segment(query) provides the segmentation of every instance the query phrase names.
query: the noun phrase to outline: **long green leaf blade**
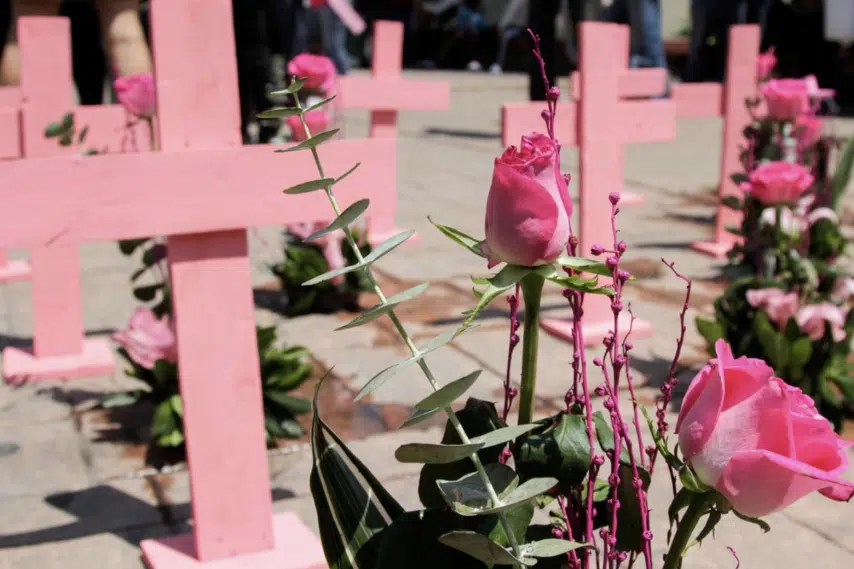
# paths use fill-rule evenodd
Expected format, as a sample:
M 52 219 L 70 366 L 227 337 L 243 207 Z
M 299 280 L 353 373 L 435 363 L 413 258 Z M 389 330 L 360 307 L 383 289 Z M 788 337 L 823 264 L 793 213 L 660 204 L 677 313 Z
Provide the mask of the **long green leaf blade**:
M 369 199 L 365 198 L 355 202 L 348 207 L 334 220 L 326 227 L 308 236 L 304 241 L 311 241 L 337 230 L 343 229 L 358 219 L 369 207 Z M 323 180 L 329 180 L 334 184 L 334 180 L 328 179 Z
M 419 410 L 426 411 L 443 408 L 448 406 L 461 396 L 473 385 L 480 375 L 483 370 L 477 370 L 442 387 L 419 402 L 415 404 L 415 408 Z
M 362 269 L 366 266 L 364 263 L 358 263 L 356 264 L 326 272 L 311 279 L 303 283 L 302 286 L 311 286 L 331 279 L 337 276 L 350 273 L 351 272 Z
M 284 108 L 279 108 L 269 109 L 257 114 L 256 117 L 260 119 L 280 119 L 298 115 L 301 113 L 300 109 L 293 107 L 286 107 Z
M 324 190 L 329 187 L 334 183 L 334 180 L 330 178 L 320 178 L 322 179 L 313 180 L 301 183 L 284 190 L 285 194 L 293 195 L 312 192 L 320 190 Z
M 368 310 L 357 317 L 347 324 L 336 329 L 338 331 L 357 327 L 373 321 L 390 312 L 401 303 L 416 297 L 425 291 L 428 287 L 429 283 L 425 282 L 387 298 L 385 303 L 378 304 Z
M 395 235 L 376 246 L 364 259 L 364 264 L 368 265 L 375 262 L 398 247 L 412 236 L 416 232 L 414 230 L 410 230 Z
M 324 142 L 336 135 L 340 129 L 333 129 L 319 133 L 303 141 L 296 145 L 282 149 L 277 149 L 276 152 L 284 153 L 285 152 L 291 152 L 315 148 Z
M 483 444 L 470 444 L 450 445 L 423 443 L 411 443 L 400 446 L 395 452 L 395 456 L 398 461 L 404 463 L 433 464 L 445 464 L 455 462 L 468 457 L 482 448 Z
M 330 102 L 337 96 L 335 95 L 332 96 L 312 105 L 305 109 L 306 114 L 307 113 L 322 107 Z

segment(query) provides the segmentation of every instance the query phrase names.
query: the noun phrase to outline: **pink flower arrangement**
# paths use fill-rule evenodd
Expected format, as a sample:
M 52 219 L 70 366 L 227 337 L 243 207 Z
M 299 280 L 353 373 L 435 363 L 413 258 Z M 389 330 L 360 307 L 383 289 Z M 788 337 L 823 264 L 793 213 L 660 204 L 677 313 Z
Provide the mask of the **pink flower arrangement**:
M 158 319 L 150 309 L 144 308 L 138 308 L 132 316 L 128 324 L 127 328 L 114 334 L 113 338 L 128 354 L 131 359 L 143 368 L 152 369 L 158 360 L 164 359 L 172 363 L 177 362 L 177 350 L 176 337 L 170 320 L 168 316 Z
M 156 113 L 156 92 L 153 74 L 149 72 L 144 72 L 117 78 L 114 82 L 114 86 L 119 102 L 130 114 L 140 118 L 151 119 Z
M 777 62 L 777 59 L 774 52 L 774 47 L 772 47 L 767 51 L 759 55 L 757 59 L 757 80 L 762 81 L 769 78 L 775 67 Z
M 854 496 L 854 483 L 840 477 L 849 466 L 845 449 L 852 444 L 843 441 L 834 432 L 830 423 L 819 414 L 812 399 L 775 376 L 773 369 L 761 360 L 746 357 L 734 358 L 730 346 L 720 339 L 715 345 L 717 359 L 712 361 L 692 380 L 683 402 L 676 427 L 682 452 L 700 480 L 723 494 L 737 511 L 746 516 L 761 517 L 783 509 L 804 496 L 816 491 L 836 501 L 848 501 Z
M 765 205 L 788 204 L 794 204 L 802 194 L 812 186 L 814 179 L 809 170 L 800 164 L 783 161 L 765 162 L 749 174 L 749 181 L 741 184 L 742 189 Z
M 797 313 L 796 319 L 800 329 L 814 341 L 819 341 L 824 337 L 826 328 L 825 323 L 830 324 L 831 335 L 835 343 L 845 340 L 846 333 L 843 328 L 848 310 L 828 302 L 803 306 Z
M 813 146 L 820 140 L 822 132 L 822 120 L 813 114 L 803 114 L 796 117 L 794 131 L 795 135 L 801 148 L 807 148 Z
M 489 261 L 490 268 L 501 262 L 526 266 L 552 262 L 565 251 L 570 234 L 569 218 L 572 208 L 566 180 L 560 171 L 558 146 L 551 138 L 541 134 L 534 133 L 523 137 L 519 149 L 511 145 L 496 161 L 486 206 L 485 230 L 486 236 L 482 249 Z
M 334 89 L 336 77 L 336 70 L 333 62 L 326 56 L 307 53 L 301 53 L 293 58 L 288 64 L 288 73 L 294 76 L 305 79 L 305 88 L 309 89 L 318 90 L 328 94 Z
M 752 307 L 763 310 L 771 322 L 775 323 L 779 329 L 784 329 L 790 319 L 796 316 L 799 306 L 799 300 L 798 295 L 794 292 L 786 292 L 777 288 L 765 288 L 763 289 L 755 289 L 747 291 L 746 296 L 747 301 Z
M 817 103 L 834 95 L 834 90 L 820 88 L 815 77 L 811 75 L 800 79 L 771 79 L 760 86 L 760 92 L 766 103 L 769 116 L 781 121 L 793 121 L 800 115 L 813 112 Z
M 305 119 L 311 133 L 317 134 L 326 130 L 330 123 L 330 118 L 327 112 L 323 108 L 305 113 Z M 286 123 L 290 129 L 294 141 L 300 142 L 306 140 L 306 134 L 299 116 L 291 116 L 286 118 Z

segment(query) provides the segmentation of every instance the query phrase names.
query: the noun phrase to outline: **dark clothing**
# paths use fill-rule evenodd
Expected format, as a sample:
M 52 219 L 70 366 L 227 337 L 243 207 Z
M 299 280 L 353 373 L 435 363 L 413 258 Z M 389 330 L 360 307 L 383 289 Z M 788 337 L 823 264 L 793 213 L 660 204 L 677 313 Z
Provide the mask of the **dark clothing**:
M 555 33 L 555 21 L 561 5 L 561 0 L 530 0 L 529 5 L 529 29 L 540 38 L 540 48 L 545 66 L 546 74 L 550 85 L 554 85 L 556 77 L 555 70 L 555 52 L 556 48 Z M 529 65 L 529 100 L 534 101 L 541 101 L 546 99 L 546 93 L 539 61 L 532 54 Z

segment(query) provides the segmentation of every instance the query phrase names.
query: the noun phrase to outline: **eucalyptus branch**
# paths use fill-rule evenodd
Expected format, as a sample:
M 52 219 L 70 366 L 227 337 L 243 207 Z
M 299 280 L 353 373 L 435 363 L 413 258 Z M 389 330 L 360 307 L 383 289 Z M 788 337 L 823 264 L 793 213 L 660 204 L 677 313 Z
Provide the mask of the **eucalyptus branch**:
M 475 451 L 470 457 L 493 505 L 497 507 L 503 504 L 492 484 L 477 453 Z M 414 357 L 421 354 L 408 332 L 392 308 L 387 314 L 401 338 Z M 498 512 L 498 516 L 517 559 L 522 559 L 521 549 L 509 521 L 503 512 Z M 471 440 L 449 404 L 443 409 L 463 444 L 470 444 Z M 377 282 L 369 265 L 362 268 L 370 287 L 377 296 L 381 304 L 386 304 L 387 298 Z M 348 223 L 343 229 L 348 244 L 359 263 L 363 262 L 364 258 Z M 417 363 L 427 379 L 433 392 L 438 391 L 439 387 L 436 378 L 424 359 L 420 358 Z M 307 138 L 311 138 L 312 134 L 306 121 L 304 111 L 298 96 L 294 96 L 295 105 L 299 112 L 300 120 Z M 323 188 L 336 216 L 341 216 L 341 210 L 332 190 L 332 183 Z M 310 148 L 320 178 L 326 178 L 325 173 L 316 147 Z M 522 569 L 522 564 L 517 562 L 516 567 Z

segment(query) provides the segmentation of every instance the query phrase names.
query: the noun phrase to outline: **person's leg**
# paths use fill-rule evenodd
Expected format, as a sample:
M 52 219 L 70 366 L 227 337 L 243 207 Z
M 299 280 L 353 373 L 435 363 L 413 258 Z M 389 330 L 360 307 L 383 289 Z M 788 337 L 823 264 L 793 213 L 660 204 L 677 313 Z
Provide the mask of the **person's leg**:
M 140 0 L 94 0 L 101 24 L 102 35 L 106 49 L 111 61 L 114 74 L 119 77 L 138 73 L 153 71 L 152 58 L 139 15 Z
M 71 26 L 71 44 L 74 79 L 82 105 L 98 105 L 103 103 L 104 85 L 106 74 L 106 56 L 103 49 L 97 13 L 90 2 L 65 2 L 61 7 L 60 14 L 69 18 Z
M 691 34 L 689 50 L 684 77 L 685 82 L 699 82 L 703 80 L 704 75 L 703 64 L 704 46 L 706 41 L 709 19 L 709 4 L 715 0 L 691 0 Z
M 343 22 L 333 10 L 326 4 L 319 8 L 319 13 L 322 41 L 326 54 L 334 63 L 338 74 L 345 75 L 349 72 L 350 68 L 349 54 L 346 47 L 347 30 Z
M 27 16 L 54 16 L 58 14 L 60 0 L 13 0 L 11 4 L 10 19 L 10 28 L 0 64 L 0 85 L 18 85 L 20 80 L 20 60 L 17 37 L 17 18 Z
M 555 19 L 560 6 L 560 0 L 530 0 L 529 5 L 529 27 L 533 33 L 539 36 L 541 50 L 548 80 L 551 85 L 555 85 Z M 531 55 L 529 63 L 529 97 L 531 101 L 545 100 L 546 95 L 540 63 Z
M 661 27 L 661 13 L 659 0 L 639 0 L 636 5 L 639 9 L 638 22 L 641 31 L 637 34 L 638 41 L 633 46 L 630 62 L 631 67 L 666 68 L 666 59 L 664 51 Z

